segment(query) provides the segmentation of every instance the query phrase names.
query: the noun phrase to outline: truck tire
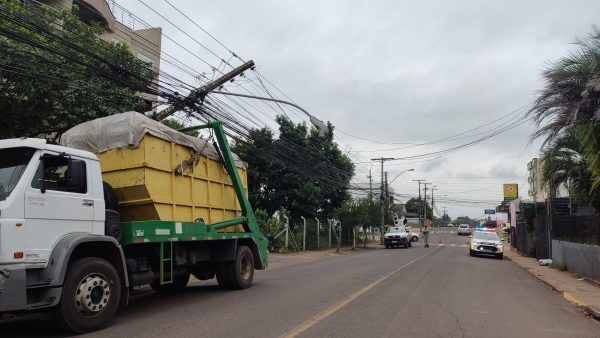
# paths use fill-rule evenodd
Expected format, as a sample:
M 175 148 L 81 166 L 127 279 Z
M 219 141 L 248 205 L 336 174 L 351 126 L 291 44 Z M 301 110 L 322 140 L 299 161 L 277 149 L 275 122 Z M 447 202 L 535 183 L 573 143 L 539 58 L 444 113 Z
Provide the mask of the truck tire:
M 103 181 L 103 189 L 105 205 L 105 209 L 114 210 L 118 210 L 118 197 L 116 193 L 112 187 L 107 183 Z
M 410 239 L 414 242 L 417 242 L 418 241 L 418 237 L 416 236 L 414 236 Z
M 96 257 L 80 258 L 69 264 L 65 277 L 60 302 L 54 311 L 59 323 L 63 328 L 76 333 L 82 333 L 97 330 L 105 326 L 115 313 L 119 305 L 121 293 L 121 282 L 115 268 L 107 261 Z
M 120 216 L 118 212 L 114 210 L 107 209 L 105 212 L 105 235 L 112 237 L 119 241 L 121 240 L 122 234 L 120 223 Z
M 236 260 L 220 263 L 217 267 L 216 274 L 219 285 L 222 289 L 229 289 L 236 290 L 245 289 L 251 286 L 253 280 L 254 270 L 254 259 L 251 250 L 246 246 L 238 246 L 237 251 Z
M 245 246 L 239 246 L 237 252 L 236 262 L 230 262 L 233 266 L 229 268 L 230 277 L 230 281 L 232 289 L 238 290 L 243 289 L 250 287 L 253 281 L 254 272 L 255 268 L 253 255 L 249 247 Z

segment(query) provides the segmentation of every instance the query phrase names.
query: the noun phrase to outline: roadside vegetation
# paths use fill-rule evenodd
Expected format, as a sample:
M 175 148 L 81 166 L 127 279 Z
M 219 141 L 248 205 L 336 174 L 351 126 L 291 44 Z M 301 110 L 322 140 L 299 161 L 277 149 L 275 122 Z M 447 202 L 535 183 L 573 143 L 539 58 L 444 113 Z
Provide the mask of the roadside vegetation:
M 546 183 L 551 189 L 561 182 L 565 182 L 573 197 L 590 197 L 592 203 L 596 208 L 600 207 L 600 36 L 600 29 L 593 25 L 591 33 L 574 41 L 575 49 L 566 56 L 550 64 L 542 74 L 545 84 L 529 113 L 537 123 L 538 129 L 532 135 L 532 139 L 543 138 L 542 158 L 544 162 L 543 176 Z

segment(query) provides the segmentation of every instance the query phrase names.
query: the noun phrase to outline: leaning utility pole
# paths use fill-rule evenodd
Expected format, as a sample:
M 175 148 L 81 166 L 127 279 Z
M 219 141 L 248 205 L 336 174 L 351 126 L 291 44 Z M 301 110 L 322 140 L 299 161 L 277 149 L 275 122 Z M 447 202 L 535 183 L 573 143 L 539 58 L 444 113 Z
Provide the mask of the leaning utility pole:
M 419 204 L 420 203 L 421 205 L 421 183 L 427 181 L 423 179 L 418 179 L 416 180 L 411 180 L 417 182 L 418 182 Z M 420 209 L 419 212 L 419 223 L 421 227 L 423 226 L 422 219 L 422 214 Z
M 384 221 L 385 223 L 384 214 L 384 199 L 383 201 L 384 195 L 384 162 L 392 160 L 394 160 L 394 158 L 386 158 L 382 157 L 380 158 L 374 158 L 370 160 L 375 161 L 377 161 L 381 162 L 381 185 L 380 194 L 381 214 L 380 235 L 380 244 L 384 244 Z
M 255 64 L 251 59 L 249 61 L 225 74 L 221 77 L 202 86 L 202 87 L 192 90 L 188 96 L 175 103 L 170 107 L 154 114 L 152 118 L 159 121 L 164 119 L 187 106 L 193 105 L 204 100 L 207 94 L 232 80 L 237 76 L 241 74 L 248 69 L 253 68 Z

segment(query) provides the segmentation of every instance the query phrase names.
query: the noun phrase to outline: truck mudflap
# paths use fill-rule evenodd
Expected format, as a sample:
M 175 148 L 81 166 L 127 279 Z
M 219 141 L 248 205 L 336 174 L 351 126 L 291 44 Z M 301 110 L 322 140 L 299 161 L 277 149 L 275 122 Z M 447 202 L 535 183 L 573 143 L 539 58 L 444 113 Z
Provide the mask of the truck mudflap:
M 23 310 L 27 310 L 26 283 L 26 270 L 24 264 L 12 264 L 10 265 L 0 265 L 0 312 L 6 312 Z

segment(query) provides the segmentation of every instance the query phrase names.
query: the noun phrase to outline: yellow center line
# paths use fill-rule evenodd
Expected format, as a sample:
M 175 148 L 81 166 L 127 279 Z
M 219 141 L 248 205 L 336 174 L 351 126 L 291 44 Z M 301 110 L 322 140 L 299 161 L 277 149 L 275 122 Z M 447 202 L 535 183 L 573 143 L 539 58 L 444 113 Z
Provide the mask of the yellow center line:
M 418 261 L 431 254 L 435 251 L 440 248 L 439 246 L 426 254 L 419 257 L 403 265 L 366 286 L 347 297 L 343 300 L 335 304 L 313 317 L 297 326 L 288 332 L 282 335 L 282 337 L 287 338 L 295 337 L 304 332 L 333 314 L 359 297 L 379 284 L 408 266 Z

